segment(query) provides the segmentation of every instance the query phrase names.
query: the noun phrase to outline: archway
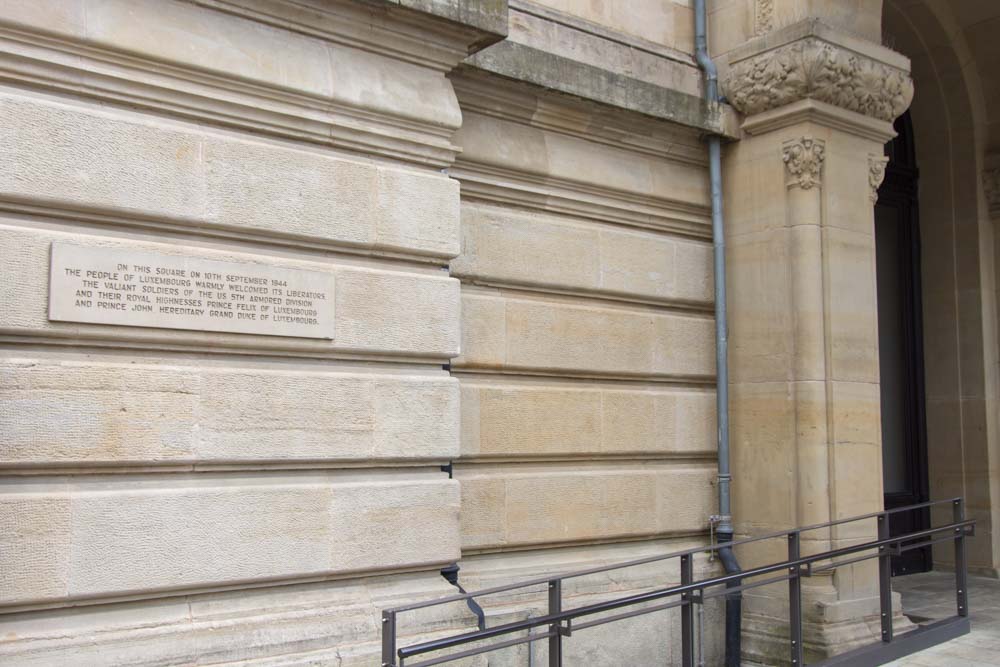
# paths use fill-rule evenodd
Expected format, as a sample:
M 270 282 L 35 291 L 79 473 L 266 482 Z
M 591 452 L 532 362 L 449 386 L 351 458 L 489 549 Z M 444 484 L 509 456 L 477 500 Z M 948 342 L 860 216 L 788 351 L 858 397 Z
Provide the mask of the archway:
M 908 0 L 885 0 L 883 29 L 892 48 L 910 57 L 916 92 L 910 110 L 913 140 L 920 152 L 920 175 L 916 201 L 919 211 L 921 295 L 926 433 L 929 497 L 965 496 L 969 515 L 979 520 L 979 536 L 970 547 L 969 568 L 996 574 L 992 541 L 994 523 L 990 489 L 989 387 L 995 373 L 986 362 L 986 341 L 995 324 L 989 321 L 991 290 L 983 287 L 992 283 L 992 263 L 984 264 L 981 254 L 988 223 L 979 198 L 979 179 L 983 139 L 976 135 L 982 113 L 976 80 L 958 28 L 946 7 Z M 948 566 L 953 555 L 946 549 L 934 549 L 934 564 Z

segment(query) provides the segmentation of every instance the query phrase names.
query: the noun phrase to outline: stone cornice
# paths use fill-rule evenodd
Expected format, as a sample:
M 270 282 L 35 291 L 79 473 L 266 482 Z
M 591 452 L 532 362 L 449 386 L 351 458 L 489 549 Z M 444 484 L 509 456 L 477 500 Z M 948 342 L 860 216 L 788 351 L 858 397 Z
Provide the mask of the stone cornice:
M 506 0 L 371 0 L 367 3 L 357 3 L 350 0 L 271 0 L 265 3 L 254 0 L 189 0 L 194 4 L 329 41 L 359 48 L 395 59 L 405 60 L 423 67 L 431 66 L 446 72 L 454 68 L 461 59 L 506 37 L 508 17 Z
M 605 145 L 675 162 L 690 164 L 705 169 L 708 163 L 700 130 L 672 123 L 667 124 L 647 115 L 627 112 L 592 101 L 555 93 L 546 94 L 532 84 L 501 79 L 490 73 L 466 67 L 449 76 L 467 122 L 469 113 L 480 114 Z
M 44 14 L 27 13 L 26 17 L 0 16 L 0 76 L 13 85 L 71 96 L 83 96 L 109 104 L 151 110 L 164 115 L 434 168 L 444 168 L 452 163 L 459 149 L 450 139 L 461 123 L 461 114 L 445 75 L 471 51 L 500 37 L 475 26 L 461 24 L 447 14 L 475 4 L 465 0 L 425 0 L 437 13 L 418 12 L 422 0 L 389 0 L 377 6 L 341 0 L 195 0 L 177 7 L 184 12 L 158 12 L 157 2 L 130 3 L 130 19 L 137 25 L 158 26 L 151 34 L 178 34 L 213 18 L 226 36 L 232 62 L 194 56 L 198 49 L 174 48 L 166 38 L 131 39 L 138 31 L 118 30 L 99 34 L 71 22 L 44 24 Z M 396 98 L 409 100 L 406 104 L 369 92 L 374 71 L 382 77 L 379 88 L 394 89 Z M 259 35 L 278 34 L 271 42 L 257 36 L 253 25 L 279 28 Z
M 646 196 L 549 176 L 541 179 L 536 175 L 498 166 L 460 159 L 447 173 L 461 182 L 463 202 L 478 201 L 564 215 L 637 228 L 657 230 L 707 241 L 712 239 L 709 207 L 661 197 Z
M 751 135 L 761 135 L 804 122 L 813 123 L 883 144 L 891 139 L 896 135 L 890 122 L 854 113 L 833 105 L 811 99 L 803 99 L 759 114 L 747 117 L 740 126 L 743 131 Z
M 763 37 L 755 51 L 742 57 L 738 54 L 723 78 L 722 85 L 727 101 L 744 115 L 758 114 L 805 99 L 813 99 L 884 121 L 892 121 L 906 110 L 913 96 L 913 84 L 906 70 L 830 40 L 827 28 L 820 34 L 807 34 L 794 41 L 773 45 Z
M 705 132 L 735 139 L 736 114 L 726 104 L 707 104 L 703 98 L 668 87 L 637 79 L 622 73 L 589 64 L 520 43 L 508 40 L 494 45 L 466 59 L 462 68 L 469 68 L 615 108 L 623 109 Z

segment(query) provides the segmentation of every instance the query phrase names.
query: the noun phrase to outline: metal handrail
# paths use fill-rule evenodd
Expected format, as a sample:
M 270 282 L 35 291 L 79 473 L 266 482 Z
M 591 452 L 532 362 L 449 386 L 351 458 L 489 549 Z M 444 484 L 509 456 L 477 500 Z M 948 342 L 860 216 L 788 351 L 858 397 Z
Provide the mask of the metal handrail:
M 562 666 L 562 637 L 571 635 L 573 631 L 677 606 L 682 607 L 682 665 L 694 665 L 693 634 L 693 605 L 733 590 L 705 593 L 706 589 L 734 583 L 743 589 L 788 581 L 790 597 L 790 648 L 792 665 L 804 665 L 801 632 L 801 601 L 800 578 L 833 567 L 875 558 L 879 558 L 879 571 L 882 641 L 858 656 L 859 663 L 843 662 L 842 655 L 820 664 L 879 664 L 925 647 L 929 635 L 936 643 L 968 631 L 965 549 L 965 537 L 974 535 L 975 520 L 964 519 L 964 503 L 961 498 L 934 501 L 712 545 L 705 546 L 604 566 L 400 606 L 382 611 L 382 667 L 404 667 L 404 661 L 417 656 L 526 631 L 529 635 L 414 663 L 406 663 L 406 667 L 426 667 L 515 645 L 548 639 L 550 667 Z M 946 626 L 935 625 L 931 632 L 914 631 L 893 643 L 889 558 L 901 550 L 902 542 L 928 537 L 932 542 L 954 539 L 956 552 L 956 587 L 958 603 L 958 621 Z M 548 584 L 549 611 L 546 615 L 397 648 L 396 625 L 397 615 L 404 612 L 466 600 L 542 584 Z M 681 558 L 681 584 L 580 607 L 562 610 L 561 588 L 564 580 L 663 560 Z M 692 557 L 696 554 L 781 537 L 788 539 L 788 560 L 694 582 Z M 804 556 L 799 553 L 800 533 L 873 518 L 878 521 L 878 540 Z M 947 503 L 953 506 L 953 521 L 948 524 L 890 537 L 887 517 L 900 512 L 921 509 Z M 574 625 L 573 619 L 680 595 L 680 600 Z M 814 563 L 874 550 L 872 554 L 814 568 Z M 743 584 L 744 580 L 781 571 L 785 574 L 762 581 Z M 531 634 L 532 628 L 549 626 L 545 633 Z M 940 533 L 951 533 L 950 537 L 934 539 Z M 878 659 L 878 651 L 884 651 L 887 660 Z
M 554 579 L 564 580 L 606 572 L 699 553 L 714 552 L 727 547 L 734 547 L 750 543 L 783 537 L 795 532 L 800 533 L 897 513 L 957 502 L 962 498 L 949 498 L 871 513 L 834 521 L 775 532 L 753 537 L 701 546 L 660 555 L 648 557 L 551 576 L 541 577 L 513 584 L 504 585 L 395 607 L 386 611 L 398 613 L 505 592 L 547 583 Z

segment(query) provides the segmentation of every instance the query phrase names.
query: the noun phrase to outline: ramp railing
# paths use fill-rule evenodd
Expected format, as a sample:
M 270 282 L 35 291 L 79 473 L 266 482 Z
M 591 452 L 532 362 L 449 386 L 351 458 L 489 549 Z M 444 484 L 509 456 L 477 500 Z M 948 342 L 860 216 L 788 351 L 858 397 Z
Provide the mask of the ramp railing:
M 907 506 L 763 535 L 506 585 L 396 607 L 382 611 L 382 667 L 427 667 L 519 645 L 542 641 L 548 644 L 548 667 L 563 666 L 563 639 L 588 628 L 676 607 L 680 607 L 682 667 L 695 667 L 694 609 L 710 599 L 743 590 L 787 581 L 789 600 L 789 656 L 792 667 L 805 666 L 802 630 L 802 579 L 835 568 L 877 558 L 882 640 L 811 664 L 865 667 L 880 665 L 970 632 L 965 538 L 974 536 L 975 521 L 966 519 L 961 497 Z M 954 543 L 956 614 L 898 635 L 894 634 L 890 579 L 890 557 L 910 550 L 949 541 Z M 399 647 L 398 616 L 437 606 L 471 600 L 539 585 L 547 585 L 547 610 L 543 615 L 488 627 L 484 623 L 476 630 Z M 572 608 L 564 608 L 563 582 L 570 579 L 676 558 L 680 563 L 680 584 Z M 694 555 L 779 538 L 787 543 L 787 559 L 735 573 L 694 580 Z M 875 522 L 877 539 L 803 556 L 800 549 L 802 533 L 868 520 Z M 951 504 L 952 520 L 948 523 L 889 537 L 891 517 L 895 514 Z

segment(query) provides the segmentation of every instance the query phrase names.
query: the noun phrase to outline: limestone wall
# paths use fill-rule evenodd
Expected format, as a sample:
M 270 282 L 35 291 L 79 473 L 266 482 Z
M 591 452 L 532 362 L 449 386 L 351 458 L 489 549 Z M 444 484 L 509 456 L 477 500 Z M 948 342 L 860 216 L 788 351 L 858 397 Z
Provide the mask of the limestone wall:
M 637 115 L 611 114 L 530 88 L 467 71 L 454 80 L 465 120 L 456 138 L 464 150 L 451 172 L 462 183 L 462 250 L 450 267 L 462 281 L 462 354 L 451 365 L 461 384 L 461 451 L 453 472 L 462 487 L 462 578 L 468 586 L 488 585 L 664 552 L 704 539 L 708 515 L 715 511 L 714 479 L 716 463 L 711 258 L 706 155 L 696 133 Z M 671 618 L 664 613 L 575 635 L 567 644 L 578 664 L 668 664 L 679 646 Z M 635 591 L 677 580 L 676 562 L 582 582 L 566 593 L 572 606 L 615 592 Z M 496 600 L 488 611 L 503 619 L 504 600 Z M 643 640 L 655 631 L 667 641 Z M 611 641 L 614 636 L 632 636 L 636 641 Z
M 378 661 L 381 608 L 455 592 L 438 570 L 461 559 L 463 584 L 470 588 L 655 554 L 703 542 L 715 501 L 715 437 L 711 254 L 704 131 L 733 133 L 733 113 L 705 107 L 691 49 L 689 2 L 606 5 L 513 2 L 508 25 L 507 3 L 319 0 L 24 0 L 0 7 L 0 446 L 0 663 L 13 666 L 129 664 L 371 665 Z M 55 246 L 63 256 L 163 256 L 174 262 L 228 262 L 294 274 L 320 274 L 329 289 L 327 339 L 279 332 L 187 329 L 116 320 L 57 318 L 50 309 Z M 676 609 L 601 629 L 568 644 L 571 664 L 665 663 L 678 653 Z M 678 581 L 676 562 L 576 582 L 566 587 L 567 605 Z M 402 643 L 470 627 L 473 617 L 463 606 L 401 617 Z M 515 613 L 504 598 L 487 605 L 491 619 L 524 617 L 541 599 L 530 592 Z M 718 648 L 717 607 L 708 606 L 708 661 Z M 525 664 L 524 648 L 500 654 L 498 663 Z
M 442 172 L 457 150 L 450 140 L 462 117 L 446 73 L 486 31 L 403 9 L 338 3 L 37 0 L 4 4 L 0 14 L 0 249 L 0 629 L 0 660 L 4 665 L 179 664 L 283 658 L 283 664 L 371 664 L 378 652 L 379 608 L 452 591 L 437 570 L 460 557 L 459 485 L 439 468 L 459 453 L 459 384 L 441 366 L 460 351 L 460 284 L 444 270 L 459 248 L 459 185 Z M 333 277 L 333 340 L 49 321 L 49 252 L 54 242 L 323 272 Z M 449 613 L 402 624 L 404 636 L 463 626 L 466 618 Z

